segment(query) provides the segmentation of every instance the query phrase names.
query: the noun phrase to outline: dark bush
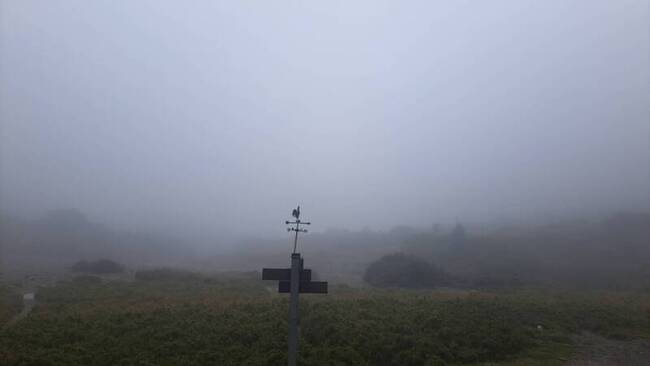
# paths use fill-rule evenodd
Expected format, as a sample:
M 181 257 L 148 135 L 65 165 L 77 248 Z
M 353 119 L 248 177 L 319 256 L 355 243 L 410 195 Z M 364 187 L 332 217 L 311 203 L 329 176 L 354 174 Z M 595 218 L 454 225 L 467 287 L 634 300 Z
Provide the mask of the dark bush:
M 120 273 L 124 272 L 124 267 L 120 264 L 110 260 L 106 259 L 102 259 L 95 261 L 80 261 L 74 264 L 70 269 L 74 272 L 84 273 L 99 274 L 107 274 Z
M 364 280 L 371 285 L 379 287 L 429 288 L 439 286 L 446 284 L 446 275 L 442 270 L 427 262 L 418 258 L 400 253 L 388 255 L 370 264 L 365 273 Z

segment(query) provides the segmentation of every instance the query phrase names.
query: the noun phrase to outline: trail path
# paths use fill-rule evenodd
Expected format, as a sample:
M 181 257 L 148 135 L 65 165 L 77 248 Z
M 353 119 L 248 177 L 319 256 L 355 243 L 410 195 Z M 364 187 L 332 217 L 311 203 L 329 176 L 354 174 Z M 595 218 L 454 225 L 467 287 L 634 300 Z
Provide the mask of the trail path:
M 33 310 L 35 303 L 35 293 L 31 292 L 23 295 L 23 307 L 22 311 L 7 322 L 2 328 L 2 331 L 10 327 L 25 317 Z
M 568 361 L 564 366 L 646 366 L 650 365 L 650 341 L 641 339 L 626 341 L 608 339 L 592 333 L 585 332 L 575 338 L 577 345 L 577 351 L 573 358 Z

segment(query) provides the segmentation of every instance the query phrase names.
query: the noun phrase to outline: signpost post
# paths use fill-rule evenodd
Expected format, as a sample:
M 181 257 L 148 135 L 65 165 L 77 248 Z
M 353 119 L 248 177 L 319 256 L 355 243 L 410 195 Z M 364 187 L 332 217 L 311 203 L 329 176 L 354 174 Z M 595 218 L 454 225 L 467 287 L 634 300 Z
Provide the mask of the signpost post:
M 300 228 L 300 225 L 310 225 L 310 222 L 300 222 L 300 205 L 291 213 L 296 220 L 292 222 L 286 221 L 286 225 L 295 224 L 295 227 L 291 227 L 286 230 L 295 232 L 293 253 L 291 255 L 291 268 L 264 268 L 262 274 L 262 280 L 275 280 L 279 281 L 278 288 L 278 293 L 290 293 L 289 313 L 288 324 L 289 322 L 288 343 L 288 366 L 295 366 L 297 361 L 299 330 L 299 293 L 315 293 L 326 294 L 328 291 L 328 282 L 311 281 L 311 269 L 304 269 L 304 262 L 302 256 L 297 251 L 298 232 L 307 232 L 307 230 Z

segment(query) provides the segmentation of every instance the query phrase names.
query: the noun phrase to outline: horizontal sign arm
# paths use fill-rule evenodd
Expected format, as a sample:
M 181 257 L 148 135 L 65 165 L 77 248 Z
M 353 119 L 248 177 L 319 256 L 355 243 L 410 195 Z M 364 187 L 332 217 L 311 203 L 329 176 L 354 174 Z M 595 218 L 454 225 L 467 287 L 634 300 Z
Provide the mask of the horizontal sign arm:
M 262 272 L 262 280 L 271 280 L 286 281 L 290 281 L 291 275 L 291 268 L 264 268 Z M 311 281 L 311 269 L 303 269 L 300 274 L 300 281 Z

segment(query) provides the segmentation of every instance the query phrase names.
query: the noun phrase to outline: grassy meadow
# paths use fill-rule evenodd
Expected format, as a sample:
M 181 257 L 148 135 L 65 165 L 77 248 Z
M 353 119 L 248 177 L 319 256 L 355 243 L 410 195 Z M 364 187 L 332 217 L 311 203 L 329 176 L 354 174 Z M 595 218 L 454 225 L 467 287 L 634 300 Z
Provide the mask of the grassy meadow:
M 574 350 L 572 335 L 586 331 L 617 339 L 650 338 L 650 295 L 640 293 L 519 289 L 515 291 L 486 292 L 459 290 L 412 290 L 353 288 L 341 285 L 331 287 L 329 295 L 305 295 L 301 297 L 301 332 L 300 365 L 561 365 Z M 187 276 L 176 280 L 172 278 L 109 282 L 99 282 L 82 278 L 38 289 L 36 307 L 28 317 L 0 332 L 0 365 L 280 365 L 286 363 L 287 297 L 276 293 L 274 283 L 260 281 L 250 274 L 239 278 Z M 3 287 L 0 312 L 3 323 L 17 310 L 15 288 Z

